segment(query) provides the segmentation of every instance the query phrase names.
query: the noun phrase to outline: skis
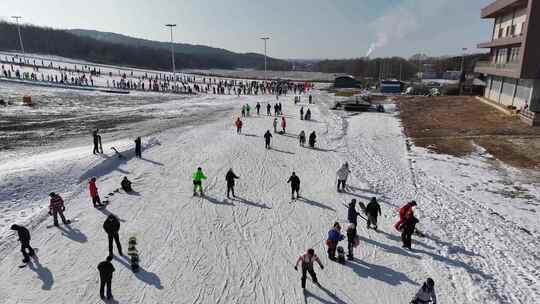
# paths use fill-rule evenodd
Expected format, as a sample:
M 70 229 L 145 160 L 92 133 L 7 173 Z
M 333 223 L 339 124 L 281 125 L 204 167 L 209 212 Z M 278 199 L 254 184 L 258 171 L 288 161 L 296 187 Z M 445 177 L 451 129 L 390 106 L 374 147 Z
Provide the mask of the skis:
M 33 248 L 34 252 L 34 255 L 29 258 L 33 259 L 38 259 L 37 256 L 38 248 Z M 30 261 L 28 262 L 23 262 L 23 264 L 19 265 L 18 268 L 22 268 L 21 269 L 26 267 Z
M 63 224 L 65 225 L 69 225 L 75 222 L 77 222 L 80 220 L 77 218 L 73 218 L 75 219 L 67 219 L 67 223 Z M 51 225 L 47 225 L 46 228 L 49 229 L 53 227 L 58 227 L 59 225 L 57 226 L 53 224 Z

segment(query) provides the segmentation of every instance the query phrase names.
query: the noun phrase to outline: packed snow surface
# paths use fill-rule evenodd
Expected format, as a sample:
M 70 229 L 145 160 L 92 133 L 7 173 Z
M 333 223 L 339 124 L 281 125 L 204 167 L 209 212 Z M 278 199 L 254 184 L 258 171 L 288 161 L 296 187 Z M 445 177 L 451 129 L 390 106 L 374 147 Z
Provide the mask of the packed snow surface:
M 103 139 L 105 155 L 93 156 L 90 146 L 67 146 L 48 152 L 7 159 L 0 166 L 0 225 L 3 235 L 0 239 L 0 298 L 2 303 L 100 303 L 97 266 L 108 254 L 107 237 L 101 226 L 107 215 L 115 213 L 121 220 L 120 239 L 126 249 L 129 236 L 138 237 L 141 272 L 132 273 L 127 258 L 118 256 L 112 261 L 115 267 L 112 288 L 115 303 L 407 303 L 428 276 L 435 279 L 439 303 L 540 303 L 539 222 L 533 218 L 539 207 L 531 204 L 532 215 L 521 210 L 520 216 L 514 216 L 526 202 L 501 196 L 477 186 L 471 195 L 459 174 L 477 178 L 478 186 L 491 180 L 491 187 L 497 187 L 499 172 L 484 164 L 485 153 L 466 159 L 437 156 L 418 148 L 409 149 L 396 112 L 351 114 L 327 110 L 333 99 L 326 92 L 313 91 L 316 105 L 310 105 L 313 121 L 299 121 L 299 107 L 307 104 L 293 105 L 292 96 L 281 97 L 287 122 L 287 134 L 273 134 L 272 149 L 266 151 L 262 134 L 272 127 L 272 117 L 254 115 L 254 103 L 277 102 L 272 96 L 235 96 L 236 109 L 228 115 L 216 115 L 206 123 L 190 123 L 143 138 L 143 159 L 133 158 L 132 139 Z M 374 195 L 381 204 L 380 231 L 366 230 L 362 221 L 359 226 L 360 244 L 355 253 L 355 260 L 341 265 L 327 259 L 324 242 L 328 229 L 337 220 L 346 228 L 347 209 L 345 205 L 353 198 L 366 203 Z M 402 249 L 399 234 L 393 227 L 400 206 L 414 198 L 418 203 L 416 214 L 420 220 L 419 228 L 427 234 L 424 238 L 414 237 L 412 251 Z M 322 288 L 308 280 L 305 292 L 300 287 L 300 273 L 293 268 L 296 259 L 308 248 L 314 248 L 325 266 L 324 270 L 316 269 Z M 121 178 L 127 175 L 133 182 L 135 194 L 114 193 L 106 210 L 93 209 L 87 190 L 87 179 L 95 175 L 102 199 L 119 187 Z M 39 248 L 38 259 L 25 268 L 19 268 L 22 258 L 16 238 L 8 228 L 15 221 L 30 228 L 33 246 Z M 65 197 L 67 217 L 80 219 L 71 225 L 47 229 L 52 221 L 46 214 L 47 196 L 52 190 Z M 336 171 L 347 160 L 352 170 L 347 193 L 336 193 Z M 202 167 L 208 179 L 204 181 L 205 197 L 193 197 L 191 175 L 197 167 Z M 225 173 L 230 167 L 240 176 L 236 189 L 238 199 L 226 199 Z M 301 130 L 318 133 L 317 149 L 299 147 L 296 136 Z M 293 170 L 301 178 L 301 199 L 291 202 L 287 180 Z M 235 134 L 233 122 L 245 102 L 252 106 L 251 117 L 245 118 L 242 135 Z M 110 149 L 116 146 L 127 158 L 118 160 Z M 520 187 L 533 187 L 523 179 Z M 224 104 L 231 97 L 221 96 Z

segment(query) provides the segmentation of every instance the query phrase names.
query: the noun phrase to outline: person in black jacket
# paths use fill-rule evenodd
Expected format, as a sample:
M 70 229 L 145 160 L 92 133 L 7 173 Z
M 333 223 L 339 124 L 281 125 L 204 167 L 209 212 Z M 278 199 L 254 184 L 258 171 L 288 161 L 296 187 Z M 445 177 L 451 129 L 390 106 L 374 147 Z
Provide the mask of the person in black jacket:
M 119 240 L 119 234 L 118 234 L 120 226 L 120 223 L 117 217 L 112 214 L 110 214 L 105 221 L 103 225 L 103 227 L 108 236 L 109 250 L 109 255 L 113 257 L 113 238 L 116 243 L 117 248 L 118 252 L 122 257 L 123 255 L 120 241 Z
M 111 262 L 112 260 L 112 256 L 108 256 L 105 261 L 100 262 L 97 267 L 99 271 L 100 277 L 100 298 L 103 299 L 105 298 L 104 293 L 105 285 L 107 289 L 107 299 L 109 300 L 112 298 L 111 287 L 113 273 L 115 269 Z
M 292 172 L 292 174 L 288 180 L 287 183 L 290 183 L 291 185 L 292 200 L 296 199 L 294 195 L 296 191 L 296 198 L 300 198 L 299 192 L 300 188 L 300 181 L 299 177 L 294 173 L 296 172 Z
M 11 226 L 11 230 L 15 230 L 18 234 L 19 240 L 21 244 L 21 251 L 23 255 L 24 259 L 23 258 L 23 263 L 26 263 L 30 261 L 29 257 L 34 257 L 35 253 L 34 249 L 30 246 L 30 235 L 29 231 L 25 227 L 14 224 Z M 28 248 L 28 252 L 26 251 Z
M 121 188 L 127 193 L 129 193 L 133 191 L 132 186 L 131 187 L 132 183 L 126 176 L 122 179 L 121 184 Z
M 314 148 L 315 147 L 316 139 L 316 135 L 314 130 L 309 136 L 309 138 L 308 143 L 311 148 Z
M 270 149 L 270 143 L 272 136 L 272 135 L 268 129 L 267 131 L 264 135 L 265 141 L 265 147 L 266 149 Z
M 354 224 L 349 224 L 349 225 L 346 231 L 348 244 L 348 252 L 347 259 L 350 260 L 354 260 L 353 249 L 355 247 L 354 243 L 357 241 L 356 238 L 357 234 L 356 225 Z
M 372 197 L 370 202 L 366 207 L 365 212 L 367 216 L 367 229 L 368 229 L 372 228 L 371 225 L 373 225 L 373 230 L 377 230 L 377 219 L 380 214 L 381 216 L 381 208 L 375 197 Z
M 139 158 L 142 158 L 142 149 L 141 138 L 139 137 L 137 137 L 134 142 L 135 142 L 135 156 Z
M 357 218 L 360 214 L 360 213 L 356 211 L 355 207 L 356 203 L 356 199 L 352 199 L 348 206 L 348 219 L 349 223 L 354 224 L 356 228 L 357 224 Z
M 403 244 L 402 248 L 403 247 L 406 248 L 411 249 L 412 239 L 412 234 L 413 234 L 415 230 L 415 226 L 419 221 L 415 216 L 414 218 L 413 212 L 409 212 L 405 215 L 405 219 L 403 223 L 401 224 L 400 229 L 402 232 L 401 236 Z
M 227 184 L 227 198 L 230 198 L 230 192 L 232 192 L 232 196 L 235 197 L 234 187 L 235 185 L 235 179 L 236 179 L 240 178 L 234 173 L 232 168 L 230 168 L 225 177 Z

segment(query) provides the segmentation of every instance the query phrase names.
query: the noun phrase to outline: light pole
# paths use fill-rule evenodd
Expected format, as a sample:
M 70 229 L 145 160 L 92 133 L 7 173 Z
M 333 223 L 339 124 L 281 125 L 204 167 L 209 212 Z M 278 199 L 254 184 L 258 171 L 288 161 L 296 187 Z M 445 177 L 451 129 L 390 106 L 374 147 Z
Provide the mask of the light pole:
M 172 66 L 173 80 L 176 81 L 175 72 L 175 61 L 174 57 L 175 57 L 174 51 L 173 34 L 173 28 L 176 27 L 176 24 L 166 24 L 165 26 L 169 27 L 170 28 L 171 46 L 171 50 Z
M 259 38 L 264 41 L 264 60 L 265 76 L 265 80 L 267 77 L 267 40 L 271 39 L 268 37 L 261 37 L 263 38 Z
M 23 54 L 25 53 L 22 38 L 20 28 L 19 19 L 23 19 L 22 18 L 21 16 L 12 16 L 11 18 L 15 19 L 17 24 L 18 34 L 19 35 L 20 47 Z

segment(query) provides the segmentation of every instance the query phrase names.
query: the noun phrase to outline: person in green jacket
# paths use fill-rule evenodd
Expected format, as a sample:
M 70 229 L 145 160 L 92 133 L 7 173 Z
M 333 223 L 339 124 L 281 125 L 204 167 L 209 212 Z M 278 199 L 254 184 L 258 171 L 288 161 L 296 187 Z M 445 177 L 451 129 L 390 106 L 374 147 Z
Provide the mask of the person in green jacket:
M 192 176 L 193 180 L 194 188 L 194 192 L 193 194 L 195 197 L 197 188 L 199 188 L 200 194 L 202 197 L 203 195 L 202 180 L 206 180 L 207 178 L 202 171 L 202 167 L 198 167 L 196 172 L 194 172 Z

